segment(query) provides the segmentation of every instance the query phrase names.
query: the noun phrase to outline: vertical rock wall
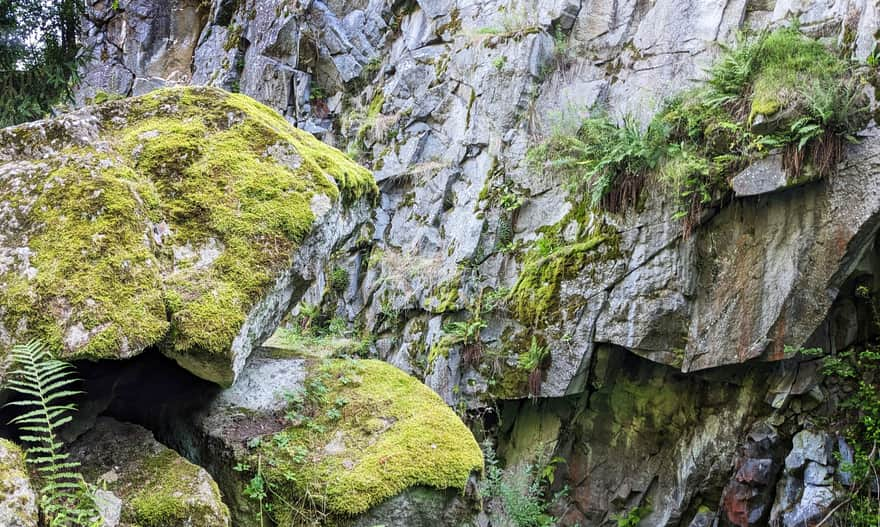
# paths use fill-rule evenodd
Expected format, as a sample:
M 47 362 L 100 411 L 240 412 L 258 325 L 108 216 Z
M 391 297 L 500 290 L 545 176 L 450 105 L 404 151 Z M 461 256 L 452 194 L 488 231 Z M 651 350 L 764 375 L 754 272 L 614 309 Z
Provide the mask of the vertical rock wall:
M 558 506 L 565 525 L 610 523 L 612 515 L 644 506 L 648 525 L 747 525 L 815 521 L 828 504 L 826 479 L 816 475 L 834 464 L 827 459 L 796 462 L 815 415 L 834 411 L 812 368 L 799 363 L 785 351 L 813 345 L 836 351 L 868 336 L 871 315 L 854 293 L 856 285 L 877 285 L 875 238 L 878 226 L 876 133 L 869 127 L 861 145 L 852 148 L 838 178 L 778 192 L 740 198 L 722 210 L 710 210 L 693 236 L 685 237 L 667 192 L 651 188 L 639 214 L 599 217 L 585 212 L 560 177 L 528 168 L 526 150 L 553 128 L 570 129 L 594 107 L 646 122 L 668 97 L 698 82 L 723 46 L 733 42 L 739 30 L 771 28 L 797 18 L 802 30 L 863 60 L 872 52 L 880 18 L 870 2 L 713 1 L 465 0 L 214 1 L 211 5 L 187 0 L 120 0 L 119 10 L 100 0 L 89 7 L 87 42 L 99 59 L 88 65 L 77 97 L 86 101 L 100 90 L 128 95 L 169 83 L 208 84 L 241 91 L 273 107 L 298 126 L 347 151 L 373 170 L 382 192 L 370 233 L 346 247 L 327 270 L 342 269 L 350 279 L 345 290 L 334 291 L 320 279 L 305 299 L 363 328 L 375 338 L 371 353 L 422 379 L 450 404 L 474 416 L 502 403 L 501 448 L 511 460 L 528 461 L 534 453 L 515 447 L 536 433 L 551 436 L 550 447 L 569 461 L 560 470 L 572 492 Z M 553 315 L 536 321 L 503 306 L 486 312 L 478 361 L 460 344 L 432 354 L 450 321 L 467 321 L 491 302 L 492 294 L 513 287 L 523 271 L 522 253 L 547 229 L 557 229 L 572 245 L 603 239 L 584 253 L 579 270 L 555 284 Z M 519 401 L 529 396 L 530 385 L 516 363 L 533 338 L 550 350 L 536 407 Z

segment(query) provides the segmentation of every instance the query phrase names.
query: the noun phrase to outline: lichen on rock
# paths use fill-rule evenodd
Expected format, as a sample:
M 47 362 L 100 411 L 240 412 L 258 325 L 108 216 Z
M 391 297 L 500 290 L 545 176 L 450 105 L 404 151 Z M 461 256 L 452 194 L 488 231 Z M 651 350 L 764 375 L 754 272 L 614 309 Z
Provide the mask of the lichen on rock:
M 33 336 L 44 338 L 68 359 L 122 358 L 156 345 L 199 376 L 223 384 L 231 383 L 254 343 L 273 328 L 255 328 L 245 322 L 269 293 L 288 290 L 302 270 L 289 271 L 296 254 L 317 230 L 324 229 L 349 206 L 377 195 L 372 175 L 339 152 L 289 124 L 280 115 L 245 96 L 208 88 L 164 89 L 142 97 L 115 101 L 60 118 L 0 131 L 0 224 L 5 228 L 0 251 L 0 348 Z

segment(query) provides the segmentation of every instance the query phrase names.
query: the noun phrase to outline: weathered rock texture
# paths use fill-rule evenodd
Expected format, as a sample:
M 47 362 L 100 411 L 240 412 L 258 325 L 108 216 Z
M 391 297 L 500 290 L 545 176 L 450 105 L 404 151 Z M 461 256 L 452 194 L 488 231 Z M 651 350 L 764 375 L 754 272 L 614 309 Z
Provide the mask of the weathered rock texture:
M 376 193 L 371 174 L 338 152 L 293 127 L 269 109 L 241 95 L 230 95 L 218 89 L 167 89 L 143 97 L 108 103 L 53 119 L 0 130 L 0 358 L 12 344 L 34 337 L 43 338 L 66 359 L 127 358 L 157 346 L 199 377 L 230 385 L 255 345 L 271 333 L 289 307 L 314 280 L 334 246 L 351 234 L 369 215 L 369 199 Z
M 278 110 L 290 121 L 347 150 L 373 169 L 382 190 L 371 235 L 349 242 L 325 271 L 342 269 L 348 277 L 346 289 L 331 288 L 325 275 L 317 279 L 304 300 L 357 324 L 374 336 L 373 354 L 422 379 L 448 402 L 480 415 L 496 401 L 526 398 L 534 387 L 517 363 L 533 339 L 551 351 L 541 370 L 540 404 L 555 409 L 538 428 L 570 462 L 564 481 L 572 486 L 571 498 L 560 504 L 564 525 L 611 523 L 610 514 L 651 502 L 650 525 L 745 525 L 778 520 L 787 527 L 814 520 L 828 505 L 825 462 L 788 467 L 789 440 L 812 426 L 804 412 L 824 397 L 811 368 L 786 352 L 813 345 L 834 352 L 870 335 L 871 310 L 854 294 L 858 286 L 877 289 L 876 237 L 880 207 L 875 181 L 878 140 L 870 126 L 835 178 L 788 189 L 778 164 L 768 162 L 748 168 L 732 185 L 738 197 L 721 209 L 708 210 L 697 229 L 686 238 L 669 193 L 652 184 L 639 211 L 622 216 L 587 214 L 561 179 L 528 168 L 526 150 L 554 127 L 568 128 L 598 105 L 619 118 L 629 113 L 645 123 L 667 98 L 699 81 L 723 45 L 732 43 L 738 30 L 772 28 L 797 17 L 801 29 L 864 60 L 871 53 L 880 21 L 877 6 L 864 2 L 717 1 L 593 2 L 570 0 L 393 2 L 389 0 L 216 1 L 207 9 L 179 0 L 122 2 L 117 12 L 96 1 L 89 15 L 89 41 L 99 48 L 116 42 L 105 61 L 87 67 L 83 100 L 100 89 L 128 95 L 138 86 L 192 83 L 235 88 Z M 523 306 L 499 307 L 483 315 L 480 346 L 437 347 L 449 322 L 469 320 L 491 303 L 492 294 L 514 287 L 523 273 L 523 252 L 548 228 L 561 233 L 581 264 L 579 272 L 551 284 L 552 310 L 534 319 Z M 191 57 L 191 69 L 181 74 L 167 57 L 170 41 L 188 42 L 194 26 L 202 29 Z M 513 413 L 498 432 L 504 449 L 535 420 L 527 406 Z M 170 5 L 198 25 L 154 24 L 140 13 Z M 129 28 L 163 38 L 138 40 L 127 37 Z
M 0 439 L 0 525 L 11 527 L 37 527 L 39 517 L 37 507 L 37 495 L 31 483 L 23 451 L 15 444 L 4 439 Z
M 157 442 L 151 432 L 139 426 L 103 417 L 98 419 L 93 428 L 70 447 L 73 458 L 82 463 L 82 471 L 87 482 L 101 488 L 104 494 L 98 496 L 98 503 L 110 503 L 115 496 L 119 501 L 119 513 L 104 515 L 105 523 L 109 517 L 117 517 L 119 527 L 154 526 L 228 527 L 230 523 L 228 508 L 224 503 L 216 483 L 205 470 L 192 464 L 173 451 Z

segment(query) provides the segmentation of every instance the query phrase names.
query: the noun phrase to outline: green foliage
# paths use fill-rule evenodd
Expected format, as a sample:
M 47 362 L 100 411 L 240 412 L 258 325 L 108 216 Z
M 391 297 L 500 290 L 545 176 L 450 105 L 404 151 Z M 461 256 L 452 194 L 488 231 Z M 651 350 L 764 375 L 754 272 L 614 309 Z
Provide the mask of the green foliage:
M 344 267 L 335 267 L 332 271 L 330 277 L 330 286 L 331 290 L 338 294 L 343 294 L 349 285 L 349 273 Z
M 27 462 L 33 464 L 42 483 L 40 490 L 40 505 L 42 513 L 48 518 L 48 527 L 66 527 L 101 524 L 94 502 L 82 476 L 78 471 L 79 463 L 69 458 L 69 454 L 63 451 L 63 444 L 58 434 L 61 427 L 72 420 L 72 413 L 76 411 L 76 405 L 63 401 L 82 392 L 69 389 L 78 380 L 72 376 L 74 369 L 71 364 L 54 359 L 47 347 L 40 341 L 35 340 L 23 345 L 15 345 L 10 352 L 15 367 L 8 381 L 9 388 L 23 396 L 21 400 L 11 401 L 8 406 L 22 407 L 27 410 L 10 421 L 22 431 L 21 439 L 28 444 L 26 450 Z
M 874 527 L 880 523 L 880 506 L 876 498 L 876 489 L 880 487 L 880 412 L 880 346 L 874 344 L 827 356 L 822 361 L 822 373 L 841 386 L 848 395 L 840 404 L 839 423 L 845 427 L 844 433 L 853 450 L 853 458 L 851 462 L 841 460 L 839 471 L 851 475 L 851 483 L 846 491 L 847 496 L 836 515 L 841 524 L 856 527 Z
M 706 84 L 670 100 L 644 129 L 628 116 L 619 123 L 602 113 L 585 119 L 575 133 L 555 130 L 545 141 L 530 150 L 528 157 L 533 167 L 565 174 L 575 191 L 586 193 L 592 206 L 608 212 L 622 212 L 638 204 L 640 191 L 653 176 L 678 195 L 681 206 L 675 216 L 685 218 L 686 235 L 700 218 L 703 206 L 720 201 L 730 190 L 727 180 L 749 163 L 775 149 L 783 149 L 783 163 L 792 184 L 833 174 L 844 153 L 844 144 L 869 122 L 870 114 L 861 73 L 817 41 L 791 27 L 740 38 L 736 46 L 727 49 L 709 71 Z
M 550 357 L 550 353 L 547 347 L 539 345 L 535 336 L 532 336 L 530 348 L 519 356 L 517 364 L 518 368 L 527 372 L 532 372 L 542 367 L 545 361 Z
M 443 335 L 432 347 L 429 353 L 428 360 L 428 364 L 433 364 L 436 359 L 441 356 L 447 356 L 450 349 L 455 346 L 460 345 L 467 347 L 470 346 L 482 346 L 480 332 L 487 327 L 487 323 L 482 317 L 482 313 L 476 311 L 471 318 L 465 321 L 457 321 L 451 322 L 443 326 Z M 472 359 L 466 362 L 474 362 Z
M 644 132 L 635 119 L 626 116 L 619 127 L 607 114 L 585 119 L 575 135 L 555 133 L 543 143 L 529 151 L 528 159 L 533 168 L 548 169 L 567 175 L 574 191 L 585 191 L 589 196 L 591 205 L 612 212 L 619 212 L 636 204 L 646 177 L 658 167 L 667 146 L 665 130 L 662 121 L 653 121 Z
M 612 514 L 611 519 L 616 522 L 617 527 L 638 527 L 644 515 L 648 513 L 649 509 L 645 507 L 636 507 L 621 514 Z
M 548 509 L 551 503 L 565 494 L 567 489 L 551 497 L 548 503 L 543 485 L 546 479 L 534 474 L 535 466 L 522 465 L 508 471 L 503 469 L 489 441 L 482 443 L 486 467 L 484 476 L 479 485 L 480 495 L 487 507 L 491 523 L 501 527 L 554 527 L 559 519 L 549 514 Z
M 77 71 L 85 56 L 77 56 L 79 49 L 80 22 L 84 7 L 82 0 L 0 0 L 0 81 L 0 127 L 41 118 L 57 103 L 69 99 L 72 86 L 78 80 Z

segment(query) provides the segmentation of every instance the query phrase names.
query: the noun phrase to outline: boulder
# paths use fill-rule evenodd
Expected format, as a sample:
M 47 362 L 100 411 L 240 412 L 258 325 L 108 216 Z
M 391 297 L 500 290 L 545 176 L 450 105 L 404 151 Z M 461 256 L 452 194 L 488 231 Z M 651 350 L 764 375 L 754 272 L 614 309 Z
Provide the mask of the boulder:
M 39 517 L 37 505 L 37 495 L 30 481 L 23 451 L 15 444 L 7 440 L 0 438 L 0 525 L 7 527 L 37 527 Z
M 187 461 L 178 454 L 156 441 L 151 432 L 137 425 L 124 423 L 105 417 L 98 419 L 94 428 L 70 446 L 71 455 L 82 464 L 81 470 L 87 482 L 101 488 L 97 501 L 106 521 L 119 518 L 119 527 L 228 527 L 230 523 L 229 513 L 215 482 L 205 470 Z
M 459 493 L 466 488 L 472 472 L 483 470 L 482 454 L 472 434 L 439 396 L 415 379 L 387 363 L 375 360 L 278 358 L 254 357 L 236 384 L 221 393 L 193 417 L 187 414 L 174 415 L 175 408 L 157 409 L 165 418 L 158 433 L 214 473 L 231 507 L 235 524 L 245 527 L 257 524 L 258 503 L 242 493 L 248 482 L 259 475 L 273 490 L 266 499 L 274 519 L 283 524 L 296 514 L 359 525 L 376 525 L 384 516 L 390 525 L 456 525 L 464 509 Z M 427 523 L 427 511 L 436 511 L 435 521 L 448 516 L 448 523 Z
M 141 97 L 115 101 L 52 119 L 0 130 L 0 366 L 10 345 L 34 337 L 44 338 L 66 359 L 127 358 L 155 346 L 199 377 L 224 385 L 232 384 L 252 349 L 275 329 L 283 315 L 320 272 L 331 250 L 368 217 L 369 198 L 378 191 L 370 173 L 336 150 L 290 125 L 278 114 L 245 96 L 210 88 L 169 88 Z
M 772 154 L 749 165 L 731 180 L 731 185 L 737 197 L 757 195 L 772 192 L 784 188 L 788 185 L 787 177 L 782 166 L 782 154 Z

